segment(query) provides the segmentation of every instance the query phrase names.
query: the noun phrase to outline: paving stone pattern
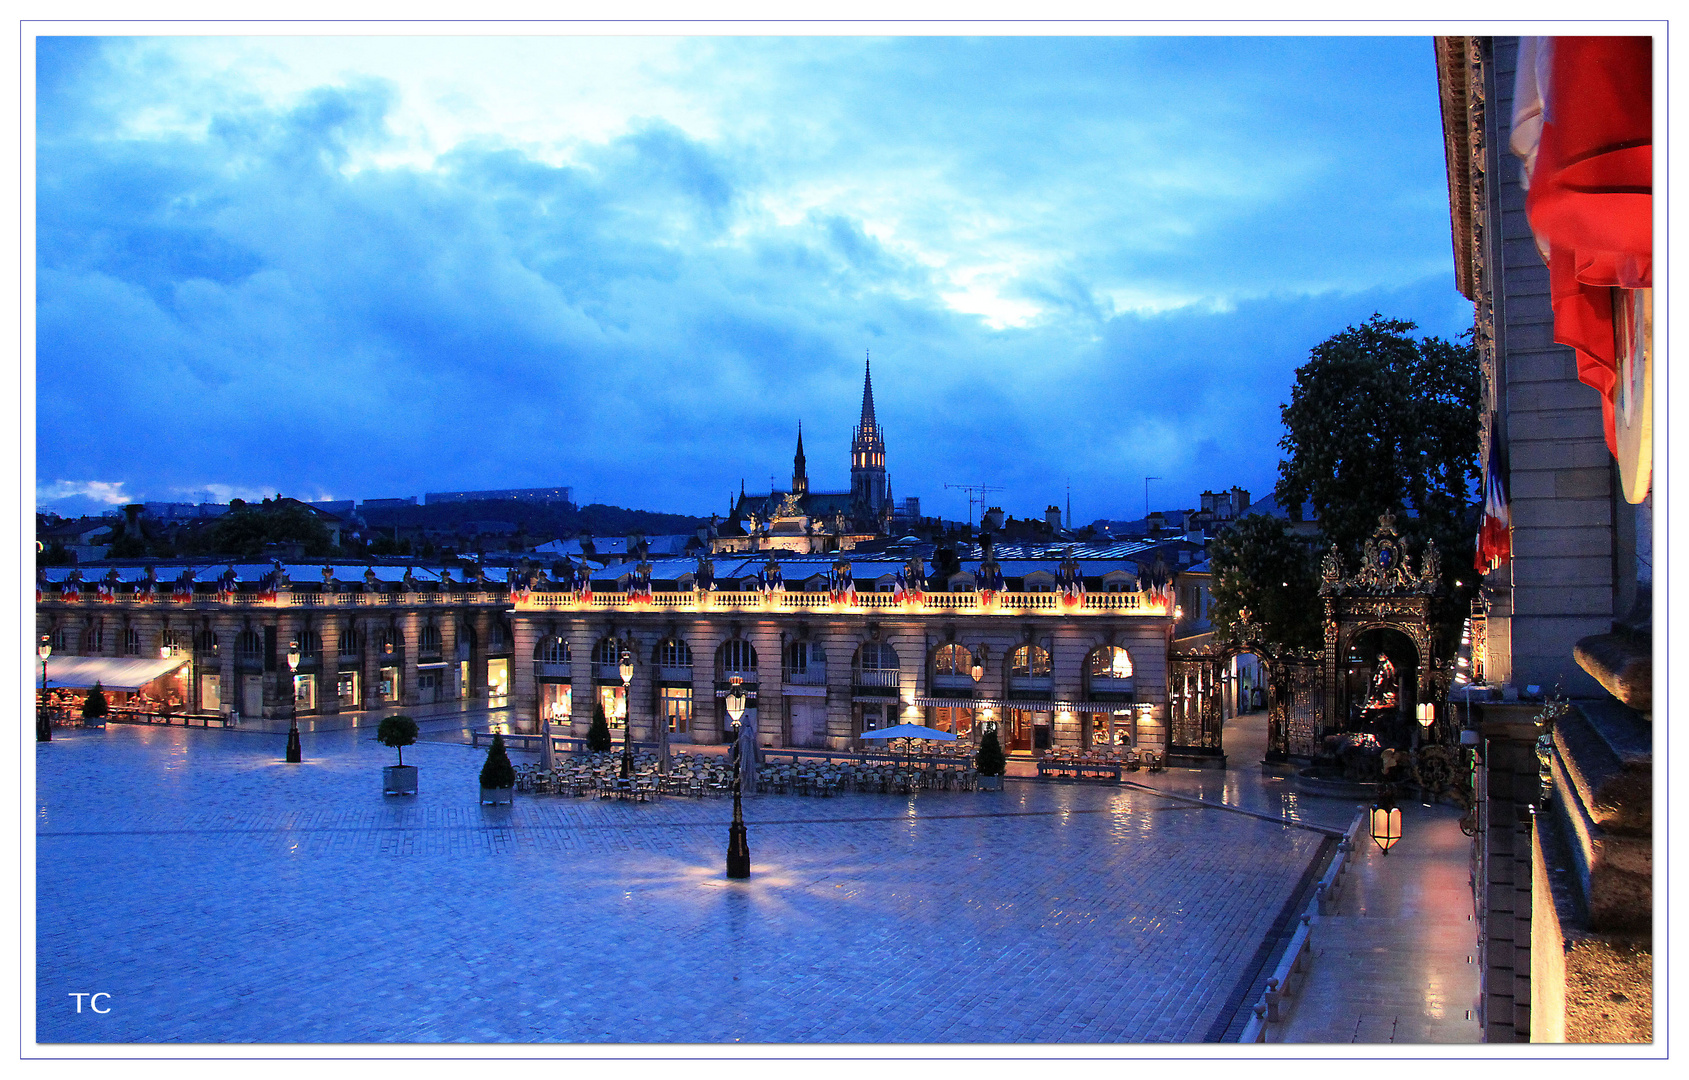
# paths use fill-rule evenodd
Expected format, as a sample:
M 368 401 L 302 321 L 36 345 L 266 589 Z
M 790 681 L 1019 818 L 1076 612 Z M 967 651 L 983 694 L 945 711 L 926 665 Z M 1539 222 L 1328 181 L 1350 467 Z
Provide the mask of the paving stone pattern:
M 1114 1043 L 1199 1041 L 1229 1014 L 1228 999 L 1319 846 L 1322 834 L 1128 788 L 1009 781 L 1002 792 L 747 799 L 755 876 L 745 883 L 722 876 L 731 801 L 670 798 L 649 806 L 519 794 L 513 807 L 480 807 L 475 777 L 485 752 L 427 740 L 404 752 L 421 771 L 418 797 L 382 797 L 379 767 L 396 759 L 365 730 L 307 734 L 303 766 L 283 763 L 283 738 L 272 733 L 119 727 L 69 732 L 38 748 L 38 1039 L 43 1042 Z M 73 992 L 110 993 L 110 1013 L 76 1012 Z

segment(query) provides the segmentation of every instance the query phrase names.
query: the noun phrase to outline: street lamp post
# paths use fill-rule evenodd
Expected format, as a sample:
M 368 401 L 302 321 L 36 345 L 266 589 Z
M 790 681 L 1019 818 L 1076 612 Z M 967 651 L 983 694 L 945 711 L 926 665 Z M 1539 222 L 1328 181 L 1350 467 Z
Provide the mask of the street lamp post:
M 47 686 L 47 663 L 52 651 L 51 638 L 47 635 L 42 635 L 37 651 L 42 665 L 42 692 L 44 696 Z M 38 697 L 37 716 L 37 740 L 43 742 L 52 740 L 51 721 L 47 713 L 42 707 Z
M 741 722 L 745 709 L 746 698 L 740 677 L 733 676 L 726 699 L 726 706 L 734 734 L 733 756 L 734 764 L 733 797 L 733 815 L 726 858 L 726 876 L 730 878 L 747 878 L 752 874 L 747 832 L 742 813 L 741 784 L 744 748 L 741 737 Z
M 634 764 L 631 733 L 631 701 L 630 686 L 634 668 L 633 656 L 631 650 L 624 647 L 621 652 L 619 664 L 619 672 L 623 685 L 624 750 L 620 772 L 621 779 L 631 779 L 634 774 Z
M 293 681 L 293 677 L 302 657 L 298 638 L 290 642 L 286 658 L 290 675 L 288 691 L 292 700 L 290 707 L 290 729 L 287 742 L 286 759 L 287 763 L 302 763 L 302 750 L 296 710 L 297 694 Z

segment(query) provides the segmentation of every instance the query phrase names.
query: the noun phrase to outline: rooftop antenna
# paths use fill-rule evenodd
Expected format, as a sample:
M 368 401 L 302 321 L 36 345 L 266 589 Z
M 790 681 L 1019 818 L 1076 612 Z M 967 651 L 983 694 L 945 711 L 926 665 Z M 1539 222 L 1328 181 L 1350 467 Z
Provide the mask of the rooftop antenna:
M 1066 483 L 1067 523 L 1067 529 L 1072 530 L 1071 501 L 1071 480 L 1069 476 Z

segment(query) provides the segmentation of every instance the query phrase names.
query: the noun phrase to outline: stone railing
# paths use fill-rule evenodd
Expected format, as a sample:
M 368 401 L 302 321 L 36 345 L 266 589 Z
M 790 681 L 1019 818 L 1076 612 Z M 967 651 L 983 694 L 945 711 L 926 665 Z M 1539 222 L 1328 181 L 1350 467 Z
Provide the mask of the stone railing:
M 900 599 L 892 592 L 857 592 L 854 603 L 835 603 L 828 592 L 659 592 L 637 602 L 617 591 L 595 592 L 585 604 L 578 593 L 534 591 L 519 597 L 513 605 L 520 609 L 553 610 L 604 610 L 731 611 L 1001 615 L 1052 614 L 1124 614 L 1166 618 L 1169 610 L 1138 593 L 1090 593 L 1075 603 L 1057 592 L 999 593 L 987 605 L 976 592 L 927 592 L 920 602 Z M 274 600 L 261 600 L 256 593 L 195 593 L 191 605 L 327 607 L 455 605 L 510 605 L 510 594 L 501 588 L 490 591 L 455 590 L 406 592 L 280 592 Z M 121 595 L 108 601 L 91 592 L 65 598 L 55 586 L 42 591 L 42 605 L 183 603 L 166 590 L 154 595 Z

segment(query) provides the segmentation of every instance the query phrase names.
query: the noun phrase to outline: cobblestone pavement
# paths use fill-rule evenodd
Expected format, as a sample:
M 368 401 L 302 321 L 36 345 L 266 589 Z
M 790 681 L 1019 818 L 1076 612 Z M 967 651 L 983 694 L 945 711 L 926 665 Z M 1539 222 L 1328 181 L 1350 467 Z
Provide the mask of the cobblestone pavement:
M 722 874 L 730 801 L 669 798 L 651 806 L 519 795 L 514 807 L 480 807 L 475 776 L 485 753 L 428 737 L 404 757 L 421 768 L 418 797 L 383 798 L 379 770 L 396 757 L 362 729 L 306 734 L 304 766 L 283 763 L 284 737 L 263 732 L 130 727 L 65 732 L 38 748 L 38 1038 L 43 1042 L 243 1042 L 970 1043 L 1206 1041 L 1225 1030 L 1255 979 L 1253 970 L 1326 838 L 1323 833 L 1125 787 L 1009 781 L 1003 792 L 748 798 L 754 878 L 730 883 Z M 73 993 L 110 993 L 108 1013 L 77 1012 Z M 1224 782 L 1166 775 L 1152 779 L 1171 788 Z M 1270 792 L 1249 809 L 1278 813 Z M 1352 807 L 1324 814 L 1341 828 Z

